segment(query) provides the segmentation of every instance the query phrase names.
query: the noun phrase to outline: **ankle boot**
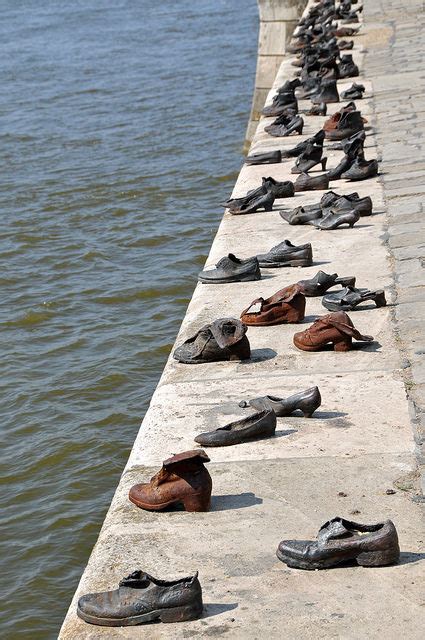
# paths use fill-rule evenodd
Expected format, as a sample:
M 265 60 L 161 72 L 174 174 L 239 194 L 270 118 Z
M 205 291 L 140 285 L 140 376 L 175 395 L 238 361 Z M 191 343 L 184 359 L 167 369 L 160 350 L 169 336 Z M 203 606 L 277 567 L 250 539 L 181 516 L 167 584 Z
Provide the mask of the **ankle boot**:
M 351 54 L 342 56 L 341 61 L 338 67 L 339 78 L 346 78 L 357 77 L 359 74 L 359 68 L 354 62 Z
M 364 85 L 353 83 L 351 87 L 341 93 L 341 98 L 344 100 L 355 100 L 362 99 L 365 89 Z
M 352 276 L 348 277 L 339 277 L 337 273 L 331 274 L 327 274 L 320 270 L 313 278 L 307 280 L 302 280 L 297 283 L 306 297 L 316 297 L 324 295 L 328 289 L 337 285 L 341 285 L 342 287 L 355 286 L 356 278 Z
M 329 80 L 322 80 L 320 87 L 318 92 L 311 96 L 311 100 L 313 104 L 330 103 L 335 103 L 339 102 L 339 96 L 336 81 L 337 80 L 331 79 Z
M 364 128 L 364 123 L 359 111 L 352 111 L 343 113 L 334 130 L 325 131 L 325 138 L 328 140 L 341 140 L 349 137 L 353 135 Z
M 373 342 L 373 336 L 364 336 L 357 331 L 348 315 L 344 311 L 340 311 L 323 316 L 315 321 L 309 328 L 304 331 L 296 333 L 293 338 L 294 345 L 299 349 L 305 351 L 318 351 L 324 348 L 327 344 L 332 343 L 334 351 L 348 351 L 352 349 L 352 339 L 365 342 Z
M 287 124 L 277 125 L 272 125 L 265 127 L 265 131 L 270 135 L 274 137 L 285 137 L 290 135 L 293 133 L 297 133 L 301 135 L 303 130 L 304 125 L 304 121 L 302 117 L 298 116 L 294 116 Z
M 211 460 L 202 449 L 201 449 L 177 454 L 163 462 L 162 469 L 152 477 L 149 483 L 133 485 L 129 492 L 129 499 L 137 506 L 146 510 L 159 511 L 173 505 L 182 503 L 186 511 L 195 512 L 209 511 L 212 486 L 211 476 L 203 464 Z
M 315 145 L 308 145 L 307 149 L 303 153 L 299 155 L 296 161 L 295 166 L 291 168 L 291 173 L 295 174 L 300 173 L 306 173 L 310 170 L 315 166 L 320 163 L 323 171 L 326 169 L 327 158 L 322 158 L 323 146 Z

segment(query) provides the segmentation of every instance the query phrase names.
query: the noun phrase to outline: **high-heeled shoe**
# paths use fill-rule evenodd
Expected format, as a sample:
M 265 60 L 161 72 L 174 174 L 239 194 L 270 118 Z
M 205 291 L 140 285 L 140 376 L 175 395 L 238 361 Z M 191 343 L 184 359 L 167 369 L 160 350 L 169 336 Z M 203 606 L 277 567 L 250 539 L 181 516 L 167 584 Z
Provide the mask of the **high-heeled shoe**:
M 315 276 L 310 279 L 301 280 L 297 283 L 306 297 L 315 297 L 322 296 L 332 287 L 339 285 L 343 287 L 354 287 L 357 279 L 353 276 L 347 277 L 339 277 L 337 273 L 331 274 L 327 274 L 320 270 Z
M 234 207 L 228 208 L 229 212 L 233 215 L 252 214 L 260 209 L 264 209 L 264 211 L 272 211 L 273 207 L 273 204 L 275 200 L 275 196 L 269 188 L 266 193 L 261 195 L 238 207 Z
M 322 305 L 330 311 L 350 311 L 354 309 L 363 302 L 370 301 L 375 302 L 376 307 L 383 307 L 387 304 L 384 290 L 377 290 L 373 291 L 357 289 L 353 287 L 346 287 L 340 291 L 328 293 L 322 298 Z
M 296 411 L 301 411 L 305 418 L 311 418 L 316 409 L 321 406 L 321 395 L 318 387 L 316 386 L 306 390 L 285 398 L 281 398 L 269 395 L 251 399 L 248 401 L 241 401 L 238 407 L 245 408 L 250 406 L 257 410 L 264 410 L 266 409 L 273 410 L 277 417 L 288 417 Z
M 296 210 L 288 211 L 279 211 L 279 215 L 286 221 L 291 225 L 298 225 L 305 224 L 312 220 L 316 220 L 322 217 L 322 211 L 320 208 L 307 211 L 304 207 L 297 207 Z
M 319 229 L 324 230 L 332 230 L 336 229 L 344 224 L 348 224 L 351 229 L 357 221 L 360 219 L 360 215 L 354 210 L 338 212 L 335 212 L 331 209 L 327 215 L 318 220 L 313 220 L 308 223 L 312 225 Z
M 310 170 L 315 166 L 320 163 L 323 171 L 326 169 L 327 158 L 322 158 L 323 146 L 315 145 L 309 145 L 305 151 L 300 155 L 298 157 L 296 161 L 295 166 L 291 168 L 291 173 L 295 174 L 300 173 L 306 173 Z
M 334 351 L 341 352 L 352 350 L 352 338 L 364 342 L 373 342 L 373 336 L 362 335 L 354 326 L 348 315 L 342 311 L 337 312 L 328 314 L 316 320 L 309 328 L 304 331 L 296 333 L 293 338 L 294 345 L 300 350 L 312 352 L 321 350 L 330 343 L 333 345 Z
M 367 196 L 363 198 L 358 198 L 354 199 L 348 196 L 341 196 L 328 207 L 322 207 L 322 214 L 323 216 L 327 215 L 331 209 L 335 212 L 354 210 L 358 213 L 360 217 L 370 216 L 372 213 L 373 205 L 371 197 Z

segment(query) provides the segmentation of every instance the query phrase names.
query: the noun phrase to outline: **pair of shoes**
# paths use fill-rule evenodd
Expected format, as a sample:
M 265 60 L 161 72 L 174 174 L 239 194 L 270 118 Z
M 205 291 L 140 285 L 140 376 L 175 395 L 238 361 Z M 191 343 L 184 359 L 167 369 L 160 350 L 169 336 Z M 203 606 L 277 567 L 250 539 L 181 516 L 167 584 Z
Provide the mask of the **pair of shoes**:
M 215 266 L 215 268 L 203 271 L 198 274 L 198 280 L 203 283 L 208 284 L 218 284 L 253 281 L 261 279 L 261 274 L 260 267 L 269 268 L 310 266 L 312 263 L 312 247 L 310 243 L 297 246 L 293 245 L 289 240 L 285 240 L 271 249 L 268 253 L 259 255 L 246 259 L 240 259 L 231 253 L 221 259 Z
M 290 181 L 285 181 L 281 182 L 277 181 L 271 177 L 263 177 L 261 186 L 256 189 L 249 191 L 246 196 L 239 198 L 232 198 L 226 201 L 223 205 L 228 209 L 231 214 L 236 215 L 253 213 L 262 208 L 266 211 L 271 211 L 276 198 L 292 197 L 294 194 L 294 184 Z
M 314 222 L 326 216 L 332 211 L 339 213 L 346 212 L 354 210 L 361 217 L 372 215 L 372 201 L 369 195 L 361 199 L 357 192 L 346 195 L 339 195 L 332 191 L 324 194 L 319 202 L 311 205 L 306 205 L 303 207 L 298 207 L 290 211 L 284 210 L 279 212 L 280 216 L 291 225 L 308 224 L 314 224 Z
M 268 126 L 266 126 L 264 130 L 270 135 L 274 137 L 285 137 L 291 135 L 292 133 L 296 133 L 301 135 L 303 130 L 304 125 L 304 121 L 302 117 L 298 115 L 286 115 L 280 116 L 281 120 L 281 123 L 274 123 Z
M 373 342 L 373 336 L 362 335 L 354 326 L 348 315 L 343 310 L 320 317 L 309 328 L 304 331 L 296 333 L 293 338 L 294 345 L 299 349 L 305 351 L 319 351 L 326 347 L 329 343 L 333 345 L 333 350 L 339 352 L 348 351 L 352 349 L 352 339 L 365 342 Z
M 323 147 L 323 143 L 325 136 L 324 130 L 319 130 L 315 135 L 310 138 L 306 140 L 301 142 L 293 148 L 288 150 L 281 150 L 282 158 L 297 157 L 301 154 L 307 149 L 310 144 Z

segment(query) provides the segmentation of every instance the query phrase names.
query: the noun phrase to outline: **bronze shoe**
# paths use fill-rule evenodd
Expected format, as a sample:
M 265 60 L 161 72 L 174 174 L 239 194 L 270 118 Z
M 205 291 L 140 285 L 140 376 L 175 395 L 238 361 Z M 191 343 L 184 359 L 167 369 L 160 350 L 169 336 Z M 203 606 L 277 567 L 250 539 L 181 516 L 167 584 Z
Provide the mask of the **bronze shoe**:
M 361 566 L 383 566 L 398 563 L 400 553 L 397 531 L 392 521 L 388 520 L 373 525 L 361 524 L 336 517 L 322 525 L 317 536 L 317 541 L 303 540 L 283 540 L 279 545 L 277 551 L 277 557 L 288 566 L 293 568 L 310 570 L 330 568 L 348 562 L 354 561 Z
M 209 511 L 212 486 L 212 480 L 208 471 L 203 464 L 210 461 L 203 449 L 182 452 L 164 461 L 162 469 L 151 478 L 150 482 L 132 486 L 129 492 L 129 500 L 142 509 L 160 511 L 172 505 L 183 504 L 186 511 L 197 512 Z
M 305 307 L 305 298 L 299 285 L 290 285 L 279 291 L 270 297 L 266 299 L 260 297 L 252 302 L 241 314 L 241 320 L 249 326 L 268 326 L 287 323 L 296 323 L 300 322 L 304 319 Z
M 352 349 L 352 339 L 365 342 L 373 342 L 373 336 L 364 336 L 357 331 L 348 315 L 342 311 L 339 312 L 331 313 L 321 317 L 312 324 L 309 328 L 304 331 L 296 333 L 293 338 L 294 345 L 299 349 L 305 351 L 318 351 L 323 349 L 327 344 L 332 343 L 334 351 L 348 351 Z

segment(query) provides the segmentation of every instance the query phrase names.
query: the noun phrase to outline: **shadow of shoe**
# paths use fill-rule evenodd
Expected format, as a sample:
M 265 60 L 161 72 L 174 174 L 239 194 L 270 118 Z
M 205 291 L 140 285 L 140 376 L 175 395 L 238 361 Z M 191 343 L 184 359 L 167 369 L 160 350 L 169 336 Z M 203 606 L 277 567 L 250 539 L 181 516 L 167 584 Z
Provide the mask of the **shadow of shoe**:
M 353 342 L 353 350 L 359 350 L 371 352 L 377 352 L 381 349 L 382 345 L 377 341 L 370 342 L 370 343 L 366 342 L 362 342 L 360 341 L 358 342 Z
M 205 604 L 204 602 L 204 607 L 203 614 L 200 618 L 206 618 L 215 616 L 235 609 L 238 607 L 238 603 L 221 604 L 209 603 Z
M 414 563 L 422 561 L 420 560 L 425 560 L 425 553 L 407 552 L 402 552 L 400 553 L 400 557 L 399 564 L 402 565 L 410 564 Z
M 249 364 L 252 362 L 261 362 L 273 359 L 277 356 L 277 352 L 275 350 L 267 348 L 261 349 L 253 349 L 251 352 L 251 356 L 250 360 L 241 361 L 241 364 Z
M 299 431 L 296 429 L 287 429 L 285 430 L 276 430 L 275 432 L 275 436 L 273 437 L 279 437 L 288 436 L 294 433 L 296 433 Z
M 223 511 L 244 508 L 253 506 L 264 503 L 262 499 L 257 497 L 253 492 L 246 492 L 239 494 L 215 495 L 211 496 L 211 511 Z
M 349 414 L 345 412 L 333 411 L 315 411 L 312 417 L 312 418 L 321 419 L 331 419 L 342 418 L 348 415 Z

